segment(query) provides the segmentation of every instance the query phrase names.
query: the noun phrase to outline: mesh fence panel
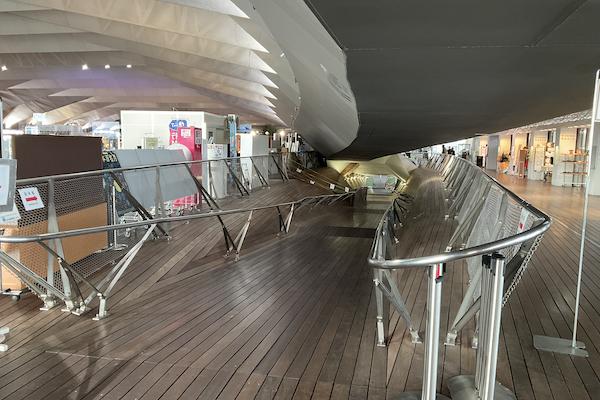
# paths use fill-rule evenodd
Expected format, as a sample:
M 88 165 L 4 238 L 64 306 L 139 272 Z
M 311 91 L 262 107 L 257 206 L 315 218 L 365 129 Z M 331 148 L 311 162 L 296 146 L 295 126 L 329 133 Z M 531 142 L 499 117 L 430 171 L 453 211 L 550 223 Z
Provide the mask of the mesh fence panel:
M 502 222 L 501 221 L 502 216 L 501 214 L 502 204 L 506 194 L 500 189 L 492 186 L 489 191 L 483 207 L 467 241 L 467 247 L 474 247 L 486 243 L 492 242 L 496 240 L 498 236 Z M 477 270 L 481 267 L 481 256 L 467 258 L 468 272 L 471 279 Z
M 275 173 L 277 179 L 282 179 L 272 156 L 259 156 L 254 158 L 233 159 L 227 164 L 222 160 L 184 165 L 172 165 L 110 173 L 100 173 L 89 176 L 57 179 L 50 182 L 42 178 L 31 184 L 17 184 L 17 189 L 36 188 L 45 207 L 35 210 L 27 211 L 18 195 L 16 203 L 21 217 L 17 224 L 2 226 L 5 236 L 32 236 L 48 233 L 51 229 L 50 203 L 54 205 L 57 231 L 63 231 L 138 221 L 145 217 L 181 215 L 186 213 L 207 212 L 208 206 L 198 186 L 203 185 L 208 193 L 216 199 L 239 195 L 239 186 L 249 191 L 261 189 Z M 63 253 L 65 260 L 84 278 L 94 274 L 100 269 L 119 260 L 143 236 L 144 227 L 65 238 L 46 243 L 59 254 Z M 51 282 L 59 290 L 63 290 L 58 261 L 38 243 L 9 244 L 3 242 L 1 249 L 42 278 Z M 51 275 L 48 280 L 49 264 Z M 3 273 L 11 273 L 3 268 Z M 55 242 L 60 243 L 56 249 Z M 34 285 L 31 281 L 25 284 Z

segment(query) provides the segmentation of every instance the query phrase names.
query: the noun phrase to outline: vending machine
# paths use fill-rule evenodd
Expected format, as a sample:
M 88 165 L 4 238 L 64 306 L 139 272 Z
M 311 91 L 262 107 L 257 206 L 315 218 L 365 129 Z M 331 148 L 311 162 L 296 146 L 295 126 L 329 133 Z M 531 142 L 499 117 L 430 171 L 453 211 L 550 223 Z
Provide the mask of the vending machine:
M 193 127 L 178 127 L 175 135 L 171 135 L 170 144 L 174 144 L 177 143 L 186 147 L 190 152 L 191 156 L 191 160 L 196 161 L 202 160 L 202 129 Z
M 188 161 L 202 161 L 202 128 L 179 126 L 176 131 L 170 135 L 170 148 L 174 149 L 176 148 L 182 151 Z M 201 203 L 201 199 L 200 194 L 189 196 L 181 199 L 177 199 L 174 203 L 175 207 L 193 206 Z M 201 180 L 202 178 L 202 163 L 195 163 L 191 165 L 191 170 L 196 179 Z

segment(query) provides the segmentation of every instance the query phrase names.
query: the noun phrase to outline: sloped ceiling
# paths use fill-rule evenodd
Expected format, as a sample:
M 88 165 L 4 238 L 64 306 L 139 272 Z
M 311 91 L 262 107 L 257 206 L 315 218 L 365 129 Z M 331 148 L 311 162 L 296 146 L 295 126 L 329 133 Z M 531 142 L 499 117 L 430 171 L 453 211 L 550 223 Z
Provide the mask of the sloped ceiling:
M 415 0 L 305 0 L 346 53 L 349 80 L 356 97 L 360 122 L 358 138 L 338 156 L 342 158 L 371 158 L 467 137 L 480 133 L 490 133 L 585 109 L 591 106 L 594 75 L 600 64 L 600 2 L 595 0 L 511 0 L 497 1 L 463 0 L 450 1 L 440 0 L 423 1 Z
M 219 114 L 236 113 L 244 120 L 258 124 L 291 125 L 297 111 L 300 93 L 289 63 L 278 56 L 283 52 L 268 30 L 254 22 L 238 5 L 229 0 L 0 0 L 0 65 L 5 65 L 8 70 L 0 72 L 0 95 L 4 101 L 5 127 L 22 126 L 30 121 L 34 113 L 44 112 L 50 124 L 117 118 L 120 109 L 165 109 L 200 110 Z

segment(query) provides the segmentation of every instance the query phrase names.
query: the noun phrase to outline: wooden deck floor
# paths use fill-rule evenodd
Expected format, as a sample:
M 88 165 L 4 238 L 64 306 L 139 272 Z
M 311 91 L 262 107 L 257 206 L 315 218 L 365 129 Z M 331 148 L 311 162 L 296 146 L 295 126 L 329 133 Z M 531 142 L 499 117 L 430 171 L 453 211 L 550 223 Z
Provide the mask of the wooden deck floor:
M 365 211 L 339 206 L 299 212 L 288 236 L 272 239 L 278 225 L 273 215 L 258 215 L 239 262 L 223 259 L 219 227 L 198 222 L 179 227 L 173 241 L 152 243 L 144 248 L 111 301 L 111 318 L 97 322 L 55 311 L 39 312 L 39 300 L 29 297 L 16 303 L 0 298 L 0 326 L 10 326 L 9 352 L 0 356 L 0 399 L 193 399 L 392 398 L 402 391 L 420 389 L 423 346 L 411 344 L 405 327 L 394 312 L 390 315 L 391 343 L 386 350 L 375 346 L 375 309 L 370 272 L 365 261 L 385 202 L 372 201 Z M 600 256 L 599 245 L 592 245 L 583 288 L 582 338 L 590 348 L 591 358 L 583 359 L 537 352 L 532 347 L 532 333 L 569 337 L 573 310 L 580 196 L 569 189 L 551 190 L 544 186 L 508 182 L 528 199 L 555 217 L 555 223 L 503 315 L 503 327 L 498 380 L 515 391 L 519 399 L 600 399 L 599 381 L 600 359 L 595 343 L 600 335 L 600 274 L 593 264 Z M 443 222 L 441 182 L 432 178 L 427 199 L 413 212 L 428 213 L 423 226 L 409 225 L 401 238 L 403 255 L 417 255 L 443 250 L 453 226 Z M 472 330 L 471 325 L 461 333 L 460 346 L 441 348 L 439 390 L 447 394 L 446 379 L 474 371 L 475 352 L 468 346 Z M 467 282 L 467 273 L 459 264 L 449 267 L 443 288 L 442 335 L 459 305 Z M 425 283 L 423 271 L 412 270 L 399 273 L 400 289 L 417 324 L 424 323 Z M 273 201 L 305 192 L 306 187 L 297 182 L 284 190 L 275 188 L 256 195 L 250 202 Z M 236 233 L 244 218 L 230 218 L 228 223 Z M 600 224 L 591 230 L 600 243 Z
M 583 203 L 584 198 L 582 189 L 554 187 L 548 184 L 499 175 L 499 180 L 516 193 L 553 217 L 554 222 L 533 259 L 528 272 L 504 311 L 503 322 L 505 339 L 516 392 L 520 399 L 600 399 L 600 197 L 590 197 L 590 222 L 587 227 L 589 237 L 584 255 L 584 269 L 579 331 L 579 340 L 584 341 L 590 354 L 588 359 L 538 352 L 533 348 L 532 335 L 537 334 L 571 339 L 573 322 Z

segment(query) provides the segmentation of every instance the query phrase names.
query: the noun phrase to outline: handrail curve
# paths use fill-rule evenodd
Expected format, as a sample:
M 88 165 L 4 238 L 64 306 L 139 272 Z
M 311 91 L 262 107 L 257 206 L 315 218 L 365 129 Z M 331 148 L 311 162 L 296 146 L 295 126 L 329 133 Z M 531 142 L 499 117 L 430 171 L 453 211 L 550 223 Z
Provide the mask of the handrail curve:
M 552 223 L 551 217 L 526 201 L 521 198 L 512 191 L 504 186 L 496 179 L 486 174 L 482 171 L 481 173 L 525 209 L 538 218 L 542 220 L 541 224 L 536 225 L 529 229 L 511 236 L 473 247 L 441 253 L 413 258 L 397 259 L 388 260 L 382 258 L 377 253 L 377 240 L 374 241 L 368 260 L 368 264 L 374 268 L 389 269 L 393 270 L 398 269 L 419 267 L 424 268 L 436 264 L 444 263 L 492 253 L 510 247 L 523 243 L 545 233 L 550 227 Z M 375 237 L 378 238 L 382 236 L 385 223 L 392 211 L 393 205 L 386 210 L 377 227 Z M 466 160 L 456 157 L 454 158 L 460 162 L 468 162 L 473 167 L 477 168 L 475 165 Z
M 263 206 L 224 210 L 215 210 L 203 213 L 149 219 L 140 221 L 86 228 L 34 235 L 26 236 L 0 236 L 0 243 L 9 243 L 18 244 L 45 241 L 69 237 L 86 235 L 130 228 L 136 228 L 173 222 L 183 222 L 192 220 L 244 213 L 287 207 L 294 205 L 299 205 L 310 200 L 325 200 L 330 199 L 351 197 L 355 192 L 348 193 L 316 196 L 308 196 L 298 200 Z

